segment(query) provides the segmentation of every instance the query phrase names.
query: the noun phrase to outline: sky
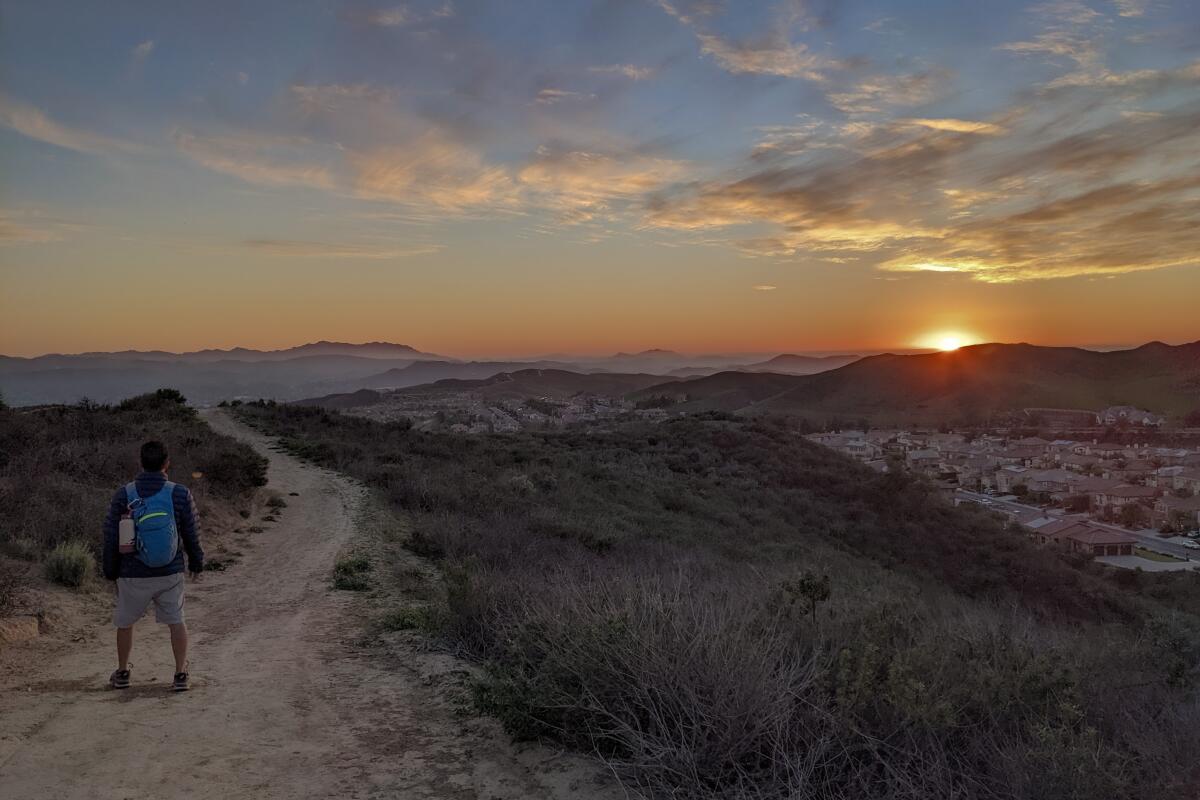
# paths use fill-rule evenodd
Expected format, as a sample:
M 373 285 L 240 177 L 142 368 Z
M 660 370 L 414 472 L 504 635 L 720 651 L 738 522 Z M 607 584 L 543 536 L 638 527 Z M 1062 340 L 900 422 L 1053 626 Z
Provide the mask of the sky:
M 1200 339 L 1200 5 L 1192 0 L 1053 0 L 1046 2 L 931 0 L 611 0 L 350 2 L 75 2 L 0 0 L 0 352 L 15 355 L 135 348 L 284 347 L 318 339 L 399 342 L 446 355 L 476 356 L 669 348 L 687 352 L 846 351 L 935 345 L 946 338 L 1076 346 Z

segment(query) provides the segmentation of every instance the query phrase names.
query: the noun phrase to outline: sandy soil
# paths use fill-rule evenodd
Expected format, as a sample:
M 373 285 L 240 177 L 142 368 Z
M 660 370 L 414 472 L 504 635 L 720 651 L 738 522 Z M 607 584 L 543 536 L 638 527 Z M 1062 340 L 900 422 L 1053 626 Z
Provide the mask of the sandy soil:
M 168 693 L 172 666 L 166 630 L 147 617 L 136 627 L 131 690 L 111 691 L 105 683 L 114 664 L 107 606 L 76 622 L 66 644 L 13 656 L 0 679 L 0 797 L 9 798 L 368 798 L 621 798 L 596 762 L 535 746 L 515 747 L 494 722 L 463 713 L 454 698 L 467 668 L 448 656 L 426 652 L 411 639 L 364 637 L 363 600 L 350 593 L 330 591 L 329 574 L 338 552 L 354 541 L 354 521 L 366 500 L 366 491 L 349 480 L 270 449 L 270 440 L 215 411 L 207 416 L 214 428 L 246 440 L 270 458 L 270 487 L 288 497 L 279 521 L 241 544 L 243 560 L 225 573 L 206 573 L 202 583 L 188 585 L 187 614 L 192 637 L 192 692 Z

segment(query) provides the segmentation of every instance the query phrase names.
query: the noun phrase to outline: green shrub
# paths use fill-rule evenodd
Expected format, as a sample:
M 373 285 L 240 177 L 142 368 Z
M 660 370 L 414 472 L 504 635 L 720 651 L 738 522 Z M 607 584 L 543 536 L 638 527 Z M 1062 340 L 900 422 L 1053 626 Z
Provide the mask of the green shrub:
M 241 493 L 266 484 L 268 460 L 243 444 L 236 445 L 207 454 L 205 458 L 197 464 L 198 469 L 211 484 L 228 494 Z
M 351 591 L 363 591 L 370 588 L 370 581 L 367 574 L 371 569 L 371 564 L 365 556 L 350 556 L 339 560 L 335 565 L 333 573 L 333 584 L 335 589 Z
M 389 631 L 412 630 L 421 630 L 430 631 L 434 629 L 436 621 L 433 613 L 429 607 L 423 606 L 407 606 L 395 609 L 385 614 L 379 621 L 380 627 Z
M 92 554 L 85 544 L 77 541 L 60 543 L 48 554 L 44 565 L 47 578 L 53 582 L 72 588 L 81 586 L 91 572 L 95 562 Z
M 270 496 L 266 502 L 266 507 L 274 509 L 281 509 L 287 507 L 287 503 L 281 496 Z

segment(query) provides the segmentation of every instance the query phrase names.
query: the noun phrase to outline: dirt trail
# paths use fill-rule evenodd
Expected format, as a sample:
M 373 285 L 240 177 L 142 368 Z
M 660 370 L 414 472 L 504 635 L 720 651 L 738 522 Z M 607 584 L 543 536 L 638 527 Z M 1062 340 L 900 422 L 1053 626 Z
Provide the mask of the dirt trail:
M 165 629 L 146 617 L 135 629 L 132 689 L 118 692 L 105 687 L 113 662 L 111 630 L 97 614 L 80 644 L 0 687 L 0 797 L 22 800 L 37 798 L 376 798 L 586 798 L 619 796 L 592 762 L 534 747 L 515 748 L 492 722 L 458 714 L 443 687 L 459 666 L 451 659 L 400 645 L 384 650 L 360 646 L 362 630 L 352 595 L 328 590 L 330 570 L 338 552 L 352 537 L 354 517 L 365 501 L 365 491 L 346 478 L 269 449 L 270 440 L 216 411 L 207 416 L 213 428 L 247 441 L 270 459 L 270 487 L 290 495 L 280 521 L 255 537 L 241 564 L 188 586 L 187 611 L 192 640 L 193 691 L 175 696 L 166 691 L 172 669 Z

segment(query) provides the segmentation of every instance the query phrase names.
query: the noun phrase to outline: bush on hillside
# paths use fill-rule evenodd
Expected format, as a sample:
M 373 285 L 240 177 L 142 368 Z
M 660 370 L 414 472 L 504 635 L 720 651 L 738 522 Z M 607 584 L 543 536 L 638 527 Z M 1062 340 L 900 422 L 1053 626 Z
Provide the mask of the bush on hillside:
M 46 576 L 50 581 L 65 586 L 75 588 L 81 586 L 93 570 L 95 563 L 93 555 L 86 545 L 79 541 L 61 542 L 45 557 L 44 566 Z
M 0 409 L 0 508 L 6 509 L 4 523 L 0 528 L 0 549 L 28 551 L 32 547 L 39 556 L 68 541 L 98 542 L 98 531 L 114 491 L 139 473 L 138 450 L 146 439 L 162 439 L 171 455 L 171 477 L 189 486 L 201 507 L 209 501 L 233 502 L 249 489 L 265 482 L 265 460 L 247 445 L 212 431 L 173 389 L 133 397 L 113 408 L 86 402 L 73 406 L 52 406 L 23 409 Z M 198 480 L 190 476 L 197 471 L 204 473 Z

